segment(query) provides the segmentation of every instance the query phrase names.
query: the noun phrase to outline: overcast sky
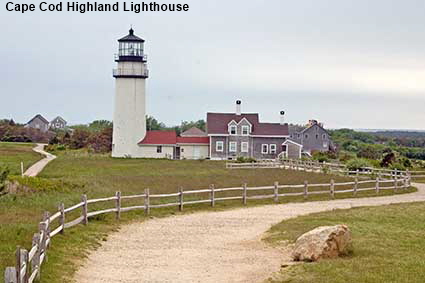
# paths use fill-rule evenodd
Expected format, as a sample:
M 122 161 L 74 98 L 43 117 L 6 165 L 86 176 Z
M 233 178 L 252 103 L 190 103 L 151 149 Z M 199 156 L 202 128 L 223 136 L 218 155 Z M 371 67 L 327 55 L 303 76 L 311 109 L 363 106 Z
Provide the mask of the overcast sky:
M 114 81 L 112 71 L 115 65 L 113 54 L 117 52 L 117 39 L 126 35 L 132 23 L 137 35 L 144 38 L 150 74 L 147 85 L 147 113 L 170 125 L 179 124 L 181 120 L 205 119 L 207 111 L 233 112 L 235 99 L 242 99 L 242 112 L 258 112 L 262 121 L 279 122 L 279 110 L 285 110 L 287 122 L 303 123 L 312 118 L 322 121 L 328 127 L 425 129 L 425 0 L 290 0 L 194 0 L 178 1 L 168 0 L 161 3 L 189 3 L 190 12 L 147 12 L 139 14 L 128 12 L 93 13 L 47 12 L 15 13 L 5 11 L 5 0 L 0 5 L 0 24 L 2 28 L 0 44 L 0 118 L 11 118 L 23 123 L 39 112 L 49 120 L 59 115 L 72 123 L 86 123 L 96 119 L 112 119 L 113 111 Z M 18 3 L 40 3 L 27 0 Z

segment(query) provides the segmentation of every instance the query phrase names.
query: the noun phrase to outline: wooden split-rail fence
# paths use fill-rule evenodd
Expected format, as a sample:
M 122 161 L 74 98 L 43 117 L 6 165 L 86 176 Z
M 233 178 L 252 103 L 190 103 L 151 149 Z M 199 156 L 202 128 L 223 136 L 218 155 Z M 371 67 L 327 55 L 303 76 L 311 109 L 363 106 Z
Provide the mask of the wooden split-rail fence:
M 349 170 L 346 165 L 338 163 L 333 163 L 325 162 L 321 163 L 317 161 L 309 160 L 285 159 L 281 160 L 274 160 L 246 163 L 226 163 L 226 168 L 231 169 L 265 169 L 269 168 L 273 169 L 289 169 L 308 172 L 313 172 L 330 173 L 351 176 L 367 176 L 374 175 L 382 177 L 395 178 L 393 177 L 403 175 L 408 176 L 412 179 L 416 179 L 425 178 L 425 171 L 412 171 L 406 170 L 406 171 L 395 169 L 387 169 L 381 168 L 365 167 L 355 170 Z
M 167 194 L 150 194 L 149 189 L 145 189 L 144 194 L 123 196 L 119 191 L 114 196 L 96 199 L 87 199 L 87 195 L 83 195 L 80 202 L 66 209 L 63 203 L 59 205 L 58 211 L 51 215 L 46 211 L 43 216 L 43 220 L 39 223 L 39 231 L 33 235 L 32 246 L 29 250 L 19 247 L 16 251 L 16 263 L 14 267 L 7 267 L 5 271 L 5 283 L 31 283 L 40 278 L 41 267 L 47 258 L 47 251 L 52 242 L 52 238 L 59 234 L 63 234 L 65 230 L 79 224 L 87 225 L 91 217 L 108 213 L 115 213 L 117 221 L 121 218 L 121 213 L 134 210 L 144 210 L 145 214 L 150 215 L 150 209 L 168 207 L 178 207 L 179 212 L 183 210 L 184 206 L 188 205 L 208 203 L 213 208 L 216 202 L 238 200 L 247 205 L 248 200 L 271 199 L 278 203 L 281 198 L 301 196 L 307 199 L 309 195 L 328 194 L 332 198 L 341 193 L 353 193 L 354 197 L 360 191 L 375 191 L 377 196 L 381 190 L 406 190 L 411 184 L 410 176 L 396 176 L 393 180 L 376 178 L 376 180 L 360 180 L 356 178 L 351 182 L 336 183 L 332 179 L 330 183 L 318 184 L 310 184 L 306 181 L 299 185 L 282 185 L 276 182 L 271 186 L 249 187 L 246 183 L 240 187 L 226 188 L 216 188 L 212 184 L 208 189 L 194 190 L 184 190 L 180 188 L 177 193 Z M 105 202 L 115 202 L 112 208 L 90 211 L 90 205 Z M 134 200 L 144 200 L 140 205 L 124 207 L 121 202 L 129 199 Z M 209 195 L 206 199 L 186 200 L 184 196 L 200 194 Z M 164 199 L 168 200 L 172 197 L 176 197 L 176 201 L 153 204 L 150 201 Z M 68 221 L 68 213 L 80 211 L 78 218 Z M 232 196 L 216 197 L 221 192 L 232 192 Z M 52 224 L 58 222 L 57 228 Z M 284 193 L 283 189 L 288 189 Z

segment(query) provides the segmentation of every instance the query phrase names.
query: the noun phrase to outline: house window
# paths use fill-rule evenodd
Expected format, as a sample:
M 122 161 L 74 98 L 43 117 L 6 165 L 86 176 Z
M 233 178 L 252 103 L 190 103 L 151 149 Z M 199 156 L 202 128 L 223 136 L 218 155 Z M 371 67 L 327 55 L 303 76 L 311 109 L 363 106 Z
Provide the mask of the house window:
M 237 127 L 236 125 L 232 125 L 229 127 L 229 131 L 230 135 L 236 135 L 237 133 Z
M 157 146 L 157 153 L 162 153 L 162 146 Z
M 219 152 L 223 152 L 224 148 L 224 142 L 222 141 L 217 141 L 216 144 L 216 151 Z
M 248 152 L 249 148 L 249 143 L 247 142 L 242 142 L 241 145 L 241 152 Z
M 229 152 L 237 152 L 237 142 L 230 142 L 229 145 Z
M 304 138 L 307 139 L 308 139 L 309 135 L 308 137 L 308 134 L 305 134 Z
M 320 138 L 319 137 L 318 133 L 317 135 L 316 133 L 316 139 Z
M 276 152 L 276 144 L 270 144 L 270 154 L 275 154 Z
M 249 126 L 242 126 L 242 135 L 246 135 L 245 136 L 249 135 Z
M 327 138 L 326 134 L 323 134 L 322 137 L 325 141 Z
M 268 144 L 262 144 L 262 151 L 261 149 L 262 154 L 268 154 L 268 148 L 269 148 Z
M 181 148 L 181 152 L 183 153 L 184 152 L 184 148 Z

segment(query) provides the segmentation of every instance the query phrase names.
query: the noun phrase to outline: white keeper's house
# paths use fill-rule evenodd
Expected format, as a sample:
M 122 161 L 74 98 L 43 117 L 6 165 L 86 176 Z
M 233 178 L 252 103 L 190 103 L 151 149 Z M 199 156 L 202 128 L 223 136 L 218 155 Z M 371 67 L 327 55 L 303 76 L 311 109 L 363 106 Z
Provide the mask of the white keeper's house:
M 119 44 L 118 54 L 116 56 L 117 68 L 113 70 L 113 75 L 116 80 L 115 93 L 115 104 L 113 122 L 113 132 L 112 157 L 144 158 L 195 159 L 202 159 L 206 158 L 220 160 L 235 159 L 240 156 L 261 159 L 272 159 L 281 156 L 292 158 L 300 158 L 305 144 L 309 150 L 328 151 L 331 144 L 329 135 L 319 123 L 309 125 L 300 133 L 291 131 L 289 126 L 284 120 L 284 111 L 280 111 L 280 121 L 276 123 L 270 123 L 260 122 L 259 113 L 242 113 L 240 100 L 236 100 L 236 111 L 231 113 L 207 113 L 207 125 L 206 132 L 196 128 L 192 128 L 178 135 L 173 131 L 146 131 L 146 80 L 149 76 L 147 65 L 147 57 L 144 51 L 145 40 L 135 35 L 134 30 L 130 29 L 129 34 L 118 40 Z

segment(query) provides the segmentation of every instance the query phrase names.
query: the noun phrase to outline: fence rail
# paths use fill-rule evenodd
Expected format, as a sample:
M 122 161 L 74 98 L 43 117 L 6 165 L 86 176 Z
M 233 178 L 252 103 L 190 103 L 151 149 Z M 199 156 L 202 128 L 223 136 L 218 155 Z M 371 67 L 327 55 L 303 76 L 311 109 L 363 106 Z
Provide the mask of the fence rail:
M 46 211 L 43 216 L 43 220 L 39 223 L 39 232 L 34 234 L 30 251 L 19 247 L 16 251 L 16 267 L 7 267 L 5 271 L 5 283 L 31 283 L 40 278 L 41 267 L 43 262 L 47 260 L 47 251 L 53 237 L 76 225 L 81 224 L 87 225 L 89 218 L 102 214 L 115 213 L 118 221 L 122 212 L 134 210 L 143 210 L 147 216 L 152 208 L 173 207 L 178 207 L 179 211 L 183 210 L 185 205 L 209 203 L 213 208 L 218 201 L 241 200 L 245 206 L 248 200 L 261 199 L 272 199 L 277 202 L 284 197 L 303 196 L 306 200 L 309 195 L 328 194 L 332 199 L 337 194 L 352 192 L 354 196 L 361 191 L 375 191 L 377 196 L 381 190 L 406 190 L 411 184 L 410 175 L 395 175 L 392 180 L 378 178 L 371 180 L 359 181 L 357 177 L 351 182 L 336 183 L 332 179 L 330 183 L 318 184 L 310 184 L 306 181 L 301 185 L 283 184 L 276 182 L 271 186 L 249 187 L 245 183 L 241 187 L 223 188 L 216 188 L 211 184 L 208 189 L 192 190 L 185 190 L 180 187 L 177 193 L 165 194 L 150 194 L 149 189 L 145 189 L 143 194 L 124 196 L 118 191 L 114 196 L 88 200 L 86 195 L 82 195 L 81 202 L 66 208 L 63 203 L 59 205 L 58 211 L 51 215 Z M 114 202 L 114 207 L 105 209 L 89 211 L 89 204 Z M 122 200 L 142 199 L 143 203 L 134 206 L 122 207 Z M 160 200 L 165 197 L 167 202 L 171 197 L 176 197 L 177 201 L 152 204 L 151 200 Z M 80 210 L 80 215 L 74 219 L 67 222 L 67 214 Z M 207 195 L 207 198 L 185 200 L 184 196 L 196 195 Z M 240 194 L 229 196 L 221 196 L 217 197 L 216 193 L 228 193 L 228 192 Z M 372 184 L 374 186 L 361 188 L 358 186 Z M 56 221 L 60 222 L 55 229 L 52 223 Z

